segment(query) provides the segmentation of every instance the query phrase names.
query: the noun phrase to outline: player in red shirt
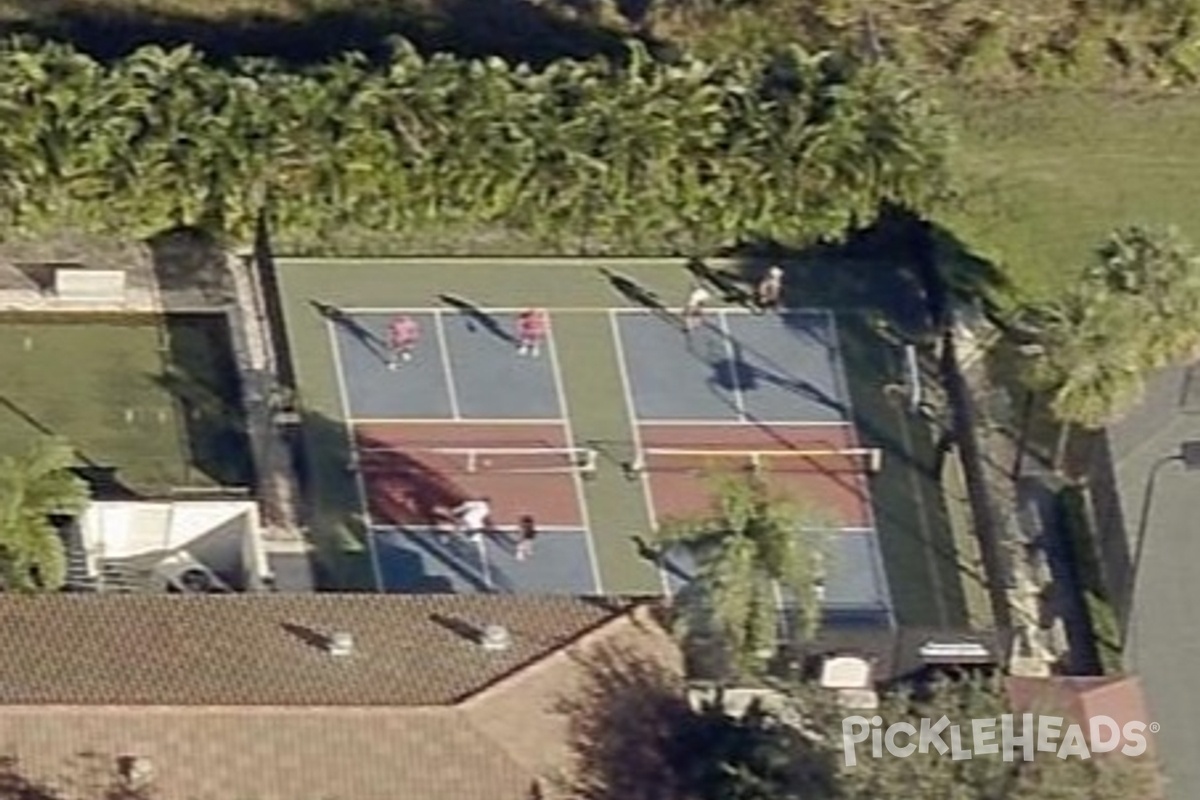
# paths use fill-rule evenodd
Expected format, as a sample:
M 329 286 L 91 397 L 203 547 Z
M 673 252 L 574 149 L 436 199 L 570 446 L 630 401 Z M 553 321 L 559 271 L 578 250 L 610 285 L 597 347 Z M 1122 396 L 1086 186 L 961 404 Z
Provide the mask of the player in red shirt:
M 392 370 L 398 369 L 401 361 L 410 361 L 414 350 L 420 338 L 420 329 L 418 324 L 411 316 L 401 315 L 394 318 L 389 325 L 389 337 L 390 359 L 387 367 Z
M 548 327 L 548 320 L 544 310 L 530 308 L 521 312 L 518 318 L 518 353 L 523 356 L 528 355 L 535 357 L 539 357 L 541 341 L 545 338 Z

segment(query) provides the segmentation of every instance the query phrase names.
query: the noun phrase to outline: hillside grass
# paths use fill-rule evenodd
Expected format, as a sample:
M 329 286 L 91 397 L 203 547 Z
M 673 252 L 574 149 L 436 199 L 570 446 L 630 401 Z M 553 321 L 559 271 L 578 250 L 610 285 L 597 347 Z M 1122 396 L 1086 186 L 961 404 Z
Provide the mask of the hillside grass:
M 960 181 L 963 197 L 938 220 L 975 254 L 998 265 L 1014 286 L 1009 301 L 1049 298 L 1070 284 L 1112 228 L 1131 224 L 1176 225 L 1189 240 L 1200 244 L 1200 221 L 1195 212 L 1200 203 L 1200 104 L 1194 92 L 1174 95 L 1118 94 L 1056 90 L 1003 94 L 947 90 L 944 94 L 945 106 L 959 122 L 960 138 L 951 168 Z

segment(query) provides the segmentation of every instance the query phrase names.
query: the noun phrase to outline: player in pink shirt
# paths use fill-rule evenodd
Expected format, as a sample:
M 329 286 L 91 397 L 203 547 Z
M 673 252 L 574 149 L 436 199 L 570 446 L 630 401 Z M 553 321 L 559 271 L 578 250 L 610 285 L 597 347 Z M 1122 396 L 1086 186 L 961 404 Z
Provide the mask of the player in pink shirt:
M 522 311 L 518 318 L 518 340 L 519 346 L 518 353 L 523 356 L 528 355 L 535 357 L 539 357 L 541 341 L 545 338 L 548 327 L 548 320 L 544 310 L 531 308 Z
M 420 328 L 418 324 L 411 316 L 401 315 L 394 318 L 389 325 L 389 346 L 391 355 L 388 365 L 389 369 L 394 370 L 398 368 L 401 361 L 410 361 L 414 350 L 420 338 Z

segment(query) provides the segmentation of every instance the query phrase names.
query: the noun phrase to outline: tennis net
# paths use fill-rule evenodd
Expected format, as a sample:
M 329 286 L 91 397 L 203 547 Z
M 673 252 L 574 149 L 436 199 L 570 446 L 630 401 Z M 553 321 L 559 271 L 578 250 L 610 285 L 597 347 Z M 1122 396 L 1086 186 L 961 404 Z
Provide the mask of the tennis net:
M 354 466 L 361 472 L 373 474 L 401 473 L 422 470 L 444 473 L 471 474 L 484 473 L 535 474 L 575 473 L 590 474 L 596 471 L 597 455 L 594 449 L 578 447 L 548 448 L 461 448 L 457 447 L 405 449 L 368 447 L 357 450 Z
M 658 448 L 643 449 L 638 457 L 630 466 L 630 472 L 635 475 L 647 472 L 677 472 L 712 473 L 745 471 L 753 473 L 788 472 L 869 474 L 878 472 L 882 465 L 882 451 L 877 448 L 864 448 L 744 451 L 723 449 L 712 450 Z

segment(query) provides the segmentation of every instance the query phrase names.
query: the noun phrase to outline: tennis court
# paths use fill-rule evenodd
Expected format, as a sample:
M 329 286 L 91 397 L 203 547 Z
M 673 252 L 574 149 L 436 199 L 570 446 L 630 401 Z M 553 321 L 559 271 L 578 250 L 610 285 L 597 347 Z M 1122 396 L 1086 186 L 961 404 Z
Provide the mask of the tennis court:
M 887 354 L 854 315 L 823 295 L 820 278 L 797 284 L 808 306 L 761 314 L 718 291 L 700 326 L 685 335 L 678 307 L 698 277 L 680 260 L 438 259 L 286 260 L 278 269 L 286 334 L 302 399 L 314 537 L 350 586 L 397 592 L 503 592 L 646 595 L 674 591 L 695 569 L 686 553 L 656 554 L 644 547 L 663 520 L 706 510 L 715 473 L 755 471 L 791 497 L 816 509 L 814 526 L 795 535 L 824 553 L 825 603 L 830 613 L 890 625 L 899 617 L 930 625 L 953 619 L 960 604 L 952 550 L 945 547 L 935 506 L 911 501 L 928 483 L 921 430 L 909 429 L 881 389 L 894 375 Z M 465 498 L 489 497 L 494 529 L 475 540 L 453 532 L 443 511 Z M 517 316 L 530 305 L 547 311 L 550 329 L 539 358 L 518 356 Z M 412 317 L 421 333 L 410 360 L 391 370 L 387 330 L 398 314 Z M 533 517 L 539 532 L 530 556 L 518 559 L 518 530 L 522 517 Z M 712 268 L 738 280 L 733 263 L 713 263 Z

